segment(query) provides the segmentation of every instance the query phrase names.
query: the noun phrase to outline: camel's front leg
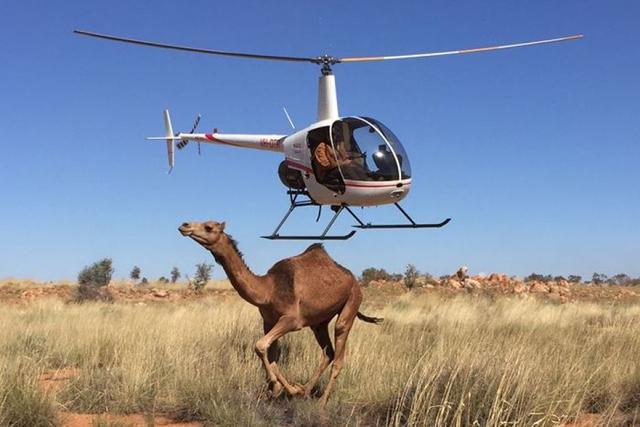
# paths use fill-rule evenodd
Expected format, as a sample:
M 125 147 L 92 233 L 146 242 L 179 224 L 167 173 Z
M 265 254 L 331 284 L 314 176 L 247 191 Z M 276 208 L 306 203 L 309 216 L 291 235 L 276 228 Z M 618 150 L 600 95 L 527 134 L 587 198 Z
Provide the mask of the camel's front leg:
M 255 347 L 256 353 L 263 363 L 271 389 L 275 391 L 278 387 L 278 382 L 281 384 L 289 395 L 295 395 L 305 393 L 299 387 L 295 387 L 290 384 L 279 371 L 276 364 L 270 362 L 268 355 L 269 349 L 274 342 L 289 332 L 300 329 L 296 323 L 295 318 L 289 317 L 281 317 L 266 335 L 256 342 Z
M 280 357 L 280 350 L 278 341 L 274 341 L 271 345 L 268 350 L 268 357 L 269 363 L 272 369 L 277 370 L 277 363 Z M 277 380 L 274 384 L 269 380 L 269 388 L 273 397 L 276 398 L 282 393 L 283 389 L 283 385 Z M 266 329 L 265 333 L 269 331 Z

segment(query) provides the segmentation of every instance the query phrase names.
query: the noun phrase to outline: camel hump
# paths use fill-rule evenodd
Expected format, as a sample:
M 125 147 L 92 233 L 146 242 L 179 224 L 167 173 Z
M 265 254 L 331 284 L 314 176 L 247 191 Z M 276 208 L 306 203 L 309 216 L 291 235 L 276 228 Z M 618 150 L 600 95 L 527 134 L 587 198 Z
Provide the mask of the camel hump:
M 324 247 L 322 243 L 314 243 L 310 245 L 303 253 L 307 253 L 318 249 L 322 249 L 324 252 Z

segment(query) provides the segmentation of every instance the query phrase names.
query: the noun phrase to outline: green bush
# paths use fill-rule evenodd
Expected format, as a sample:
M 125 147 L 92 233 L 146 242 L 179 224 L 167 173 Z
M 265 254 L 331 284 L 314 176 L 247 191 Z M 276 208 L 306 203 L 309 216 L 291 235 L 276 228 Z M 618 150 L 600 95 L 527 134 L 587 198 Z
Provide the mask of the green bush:
M 371 281 L 378 280 L 382 280 L 389 281 L 394 279 L 394 275 L 390 274 L 383 269 L 378 269 L 371 267 L 364 270 L 363 271 L 360 279 L 363 286 L 367 286 Z
M 181 276 L 181 274 L 178 268 L 177 267 L 173 267 L 170 273 L 171 281 L 171 283 L 176 283 L 177 281 Z
M 89 300 L 95 300 L 110 301 L 112 297 L 105 288 L 106 288 L 110 281 L 113 273 L 112 262 L 111 258 L 105 258 L 94 263 L 90 266 L 85 267 L 78 275 L 78 289 L 75 298 L 75 302 L 81 302 Z
M 140 267 L 136 266 L 134 266 L 130 273 L 130 278 L 135 281 L 139 280 L 141 275 L 141 271 Z
M 404 277 L 404 284 L 409 290 L 415 287 L 417 283 L 419 275 L 419 272 L 416 267 L 412 264 L 408 264 L 406 267 Z
M 193 288 L 197 291 L 201 291 L 206 285 L 209 280 L 210 280 L 211 272 L 213 269 L 213 265 L 205 263 L 201 263 L 196 265 L 196 271 L 194 279 L 192 283 Z
M 551 281 L 554 278 L 550 275 L 544 275 L 536 273 L 533 273 L 523 279 L 526 282 L 537 281 L 546 283 Z

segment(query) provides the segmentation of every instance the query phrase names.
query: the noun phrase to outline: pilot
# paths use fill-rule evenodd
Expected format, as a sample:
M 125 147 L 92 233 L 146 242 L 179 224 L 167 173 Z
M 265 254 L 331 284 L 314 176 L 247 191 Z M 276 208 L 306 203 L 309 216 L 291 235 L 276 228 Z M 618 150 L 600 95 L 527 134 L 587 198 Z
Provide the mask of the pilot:
M 329 144 L 325 142 L 321 142 L 314 151 L 314 156 L 317 162 L 320 167 L 318 171 L 318 182 L 327 182 L 332 180 L 339 179 L 338 165 L 346 178 L 356 180 L 370 180 L 363 167 L 351 159 L 343 141 L 338 141 L 336 145 L 337 157 Z
M 379 173 L 385 176 L 397 175 L 397 168 L 393 154 L 388 148 L 385 143 L 378 146 L 378 150 L 373 155 L 373 160 L 379 171 Z

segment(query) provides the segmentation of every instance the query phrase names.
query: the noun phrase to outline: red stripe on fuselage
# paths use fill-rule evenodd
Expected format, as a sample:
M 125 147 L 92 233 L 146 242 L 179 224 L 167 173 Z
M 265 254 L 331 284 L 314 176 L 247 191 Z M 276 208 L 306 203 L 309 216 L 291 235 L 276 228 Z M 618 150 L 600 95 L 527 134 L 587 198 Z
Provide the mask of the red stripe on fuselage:
M 402 182 L 400 187 L 398 186 L 398 182 L 392 184 L 372 183 L 365 181 L 360 182 L 356 181 L 349 181 L 344 183 L 346 187 L 369 188 L 399 188 L 410 187 L 412 181 L 406 182 Z
M 212 134 L 205 134 L 205 136 L 208 140 L 222 144 L 224 144 L 238 147 L 242 147 L 242 145 L 222 140 L 217 138 Z
M 291 167 L 299 169 L 305 172 L 307 172 L 313 174 L 313 173 L 312 169 L 305 165 L 295 162 L 291 160 L 287 159 L 286 161 L 288 166 L 289 164 Z

